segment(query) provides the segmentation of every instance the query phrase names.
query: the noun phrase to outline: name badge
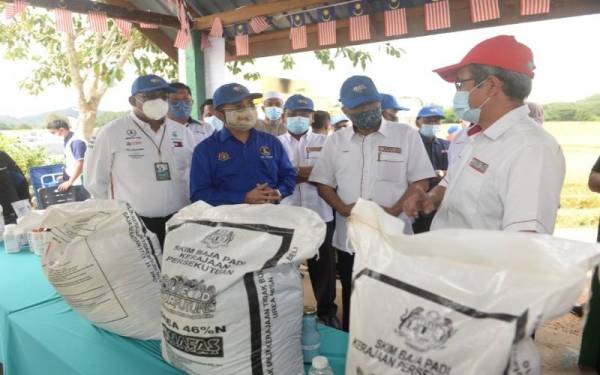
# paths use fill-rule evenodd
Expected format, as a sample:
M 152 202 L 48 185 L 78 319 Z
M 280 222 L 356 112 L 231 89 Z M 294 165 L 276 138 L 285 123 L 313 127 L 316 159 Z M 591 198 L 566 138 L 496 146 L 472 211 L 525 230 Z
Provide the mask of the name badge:
M 378 146 L 378 161 L 384 161 L 381 156 L 384 154 L 400 155 L 401 153 L 401 148 L 397 147 L 383 146 Z
M 167 181 L 171 180 L 171 178 L 169 164 L 165 162 L 156 162 L 158 163 L 154 163 L 155 174 L 157 182 L 158 181 Z
M 320 152 L 322 151 L 322 147 L 306 147 L 306 158 L 308 158 L 310 157 L 310 153 L 315 153 Z
M 474 157 L 469 163 L 470 167 L 483 174 L 486 172 L 489 166 L 488 164 Z

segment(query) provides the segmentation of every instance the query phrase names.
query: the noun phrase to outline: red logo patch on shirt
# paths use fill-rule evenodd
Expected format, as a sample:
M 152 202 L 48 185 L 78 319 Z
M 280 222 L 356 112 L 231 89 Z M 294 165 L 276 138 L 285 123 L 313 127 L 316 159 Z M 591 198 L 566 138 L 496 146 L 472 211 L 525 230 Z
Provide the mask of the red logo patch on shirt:
M 183 142 L 181 141 L 173 141 L 173 147 L 183 147 Z
M 489 166 L 488 164 L 474 157 L 469 164 L 470 166 L 471 167 L 477 171 L 483 174 L 486 172 Z

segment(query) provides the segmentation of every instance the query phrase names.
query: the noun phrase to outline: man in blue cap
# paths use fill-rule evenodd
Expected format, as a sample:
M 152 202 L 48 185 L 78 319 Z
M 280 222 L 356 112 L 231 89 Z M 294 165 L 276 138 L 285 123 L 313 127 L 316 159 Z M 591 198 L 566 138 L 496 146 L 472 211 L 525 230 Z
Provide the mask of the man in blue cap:
M 391 122 L 399 122 L 398 113 L 400 111 L 406 111 L 409 109 L 400 105 L 399 105 L 394 96 L 389 94 L 381 93 L 381 102 L 382 114 L 385 119 Z
M 188 128 L 194 139 L 194 145 L 198 144 L 211 135 L 216 129 L 210 124 L 206 122 L 197 120 L 191 117 L 191 113 L 194 105 L 191 88 L 185 84 L 180 82 L 172 82 L 170 87 L 174 89 L 174 92 L 169 95 L 169 110 L 168 117 L 172 120 Z
M 353 250 L 347 239 L 346 219 L 349 215 L 356 201 L 360 198 L 376 202 L 388 213 L 405 221 L 405 233 L 412 233 L 411 221 L 402 215 L 402 205 L 406 194 L 418 188 L 427 189 L 429 181 L 435 174 L 418 133 L 409 125 L 391 122 L 382 117 L 381 97 L 371 79 L 365 76 L 353 76 L 346 80 L 341 87 L 340 98 L 343 112 L 352 122 L 353 126 L 334 133 L 325 145 L 314 167 L 309 180 L 317 184 L 320 195 L 336 212 L 336 226 L 332 245 L 338 249 L 338 264 L 341 278 L 344 309 L 344 329 L 348 328 L 349 309 L 353 260 Z
M 283 200 L 282 204 L 304 207 L 315 211 L 327 224 L 327 231 L 325 240 L 319 250 L 318 256 L 307 261 L 310 278 L 317 304 L 317 315 L 324 324 L 337 328 L 341 326 L 336 316 L 337 305 L 335 305 L 336 285 L 335 254 L 331 244 L 334 229 L 333 212 L 331 207 L 320 197 L 316 186 L 307 181 L 316 162 L 320 157 L 322 148 L 327 139 L 327 135 L 314 132 L 311 127 L 315 114 L 313 100 L 301 95 L 293 95 L 285 101 L 283 118 L 289 133 L 277 137 L 282 143 L 292 163 L 298 172 L 297 183 L 293 194 Z
M 276 137 L 264 132 L 254 129 L 257 123 L 257 112 L 253 100 L 262 97 L 261 94 L 249 92 L 247 88 L 239 84 L 231 83 L 219 87 L 212 96 L 216 115 L 224 124 L 223 130 L 216 132 L 196 147 L 193 154 L 190 178 L 190 192 L 192 202 L 202 200 L 214 206 L 221 205 L 246 203 L 251 204 L 276 203 L 293 193 L 297 175 L 281 143 Z
M 148 229 L 156 234 L 162 245 L 165 234 L 165 223 L 176 212 L 189 203 L 188 182 L 189 170 L 193 148 L 193 138 L 188 129 L 167 118 L 168 109 L 168 94 L 174 91 L 166 81 L 155 75 L 145 75 L 137 78 L 133 83 L 129 102 L 132 107 L 131 113 L 102 127 L 91 141 L 84 162 L 84 187 L 97 199 L 117 199 L 127 201 L 140 216 Z
M 422 140 L 437 177 L 429 180 L 429 190 L 435 187 L 445 175 L 448 168 L 448 155 L 449 141 L 436 137 L 441 124 L 441 120 L 445 118 L 443 113 L 443 109 L 438 106 L 432 105 L 427 105 L 422 108 L 417 115 L 416 124 Z M 414 233 L 421 233 L 429 231 L 435 212 L 426 215 L 422 215 L 415 219 L 413 226 Z
M 342 115 L 334 115 L 331 120 L 331 124 L 335 132 L 336 131 L 337 131 L 345 128 L 351 125 L 349 120 L 345 115 L 341 114 Z

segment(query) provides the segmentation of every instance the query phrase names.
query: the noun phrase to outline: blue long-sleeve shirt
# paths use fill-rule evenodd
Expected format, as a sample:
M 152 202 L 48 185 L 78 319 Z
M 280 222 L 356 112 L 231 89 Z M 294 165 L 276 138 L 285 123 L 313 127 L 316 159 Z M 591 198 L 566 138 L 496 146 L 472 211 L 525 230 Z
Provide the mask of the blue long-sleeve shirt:
M 202 200 L 214 206 L 228 204 L 237 204 L 244 203 L 246 193 L 255 188 L 257 184 L 268 183 L 269 187 L 279 190 L 283 198 L 293 193 L 295 186 L 297 175 L 281 143 L 276 137 L 264 132 L 252 129 L 246 144 L 239 141 L 224 127 L 222 130 L 214 133 L 198 145 L 194 150 L 190 175 L 190 197 L 192 202 Z

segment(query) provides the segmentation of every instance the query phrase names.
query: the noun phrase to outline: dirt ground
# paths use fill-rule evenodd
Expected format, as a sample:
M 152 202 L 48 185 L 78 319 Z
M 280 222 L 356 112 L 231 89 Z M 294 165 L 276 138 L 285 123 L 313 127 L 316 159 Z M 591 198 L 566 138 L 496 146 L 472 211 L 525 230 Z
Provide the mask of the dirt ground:
M 568 314 L 560 318 L 546 323 L 541 326 L 536 333 L 535 341 L 542 360 L 542 375 L 569 375 L 573 374 L 580 375 L 598 375 L 596 371 L 592 370 L 583 370 L 578 368 L 577 363 L 581 340 L 581 336 L 584 320 L 571 314 Z M 315 306 L 315 302 L 308 274 L 304 265 L 301 269 L 304 276 L 304 303 L 308 306 Z M 336 304 L 338 305 L 338 317 L 341 321 L 341 287 L 338 280 Z M 587 299 L 587 295 L 582 295 L 580 299 L 581 303 Z

